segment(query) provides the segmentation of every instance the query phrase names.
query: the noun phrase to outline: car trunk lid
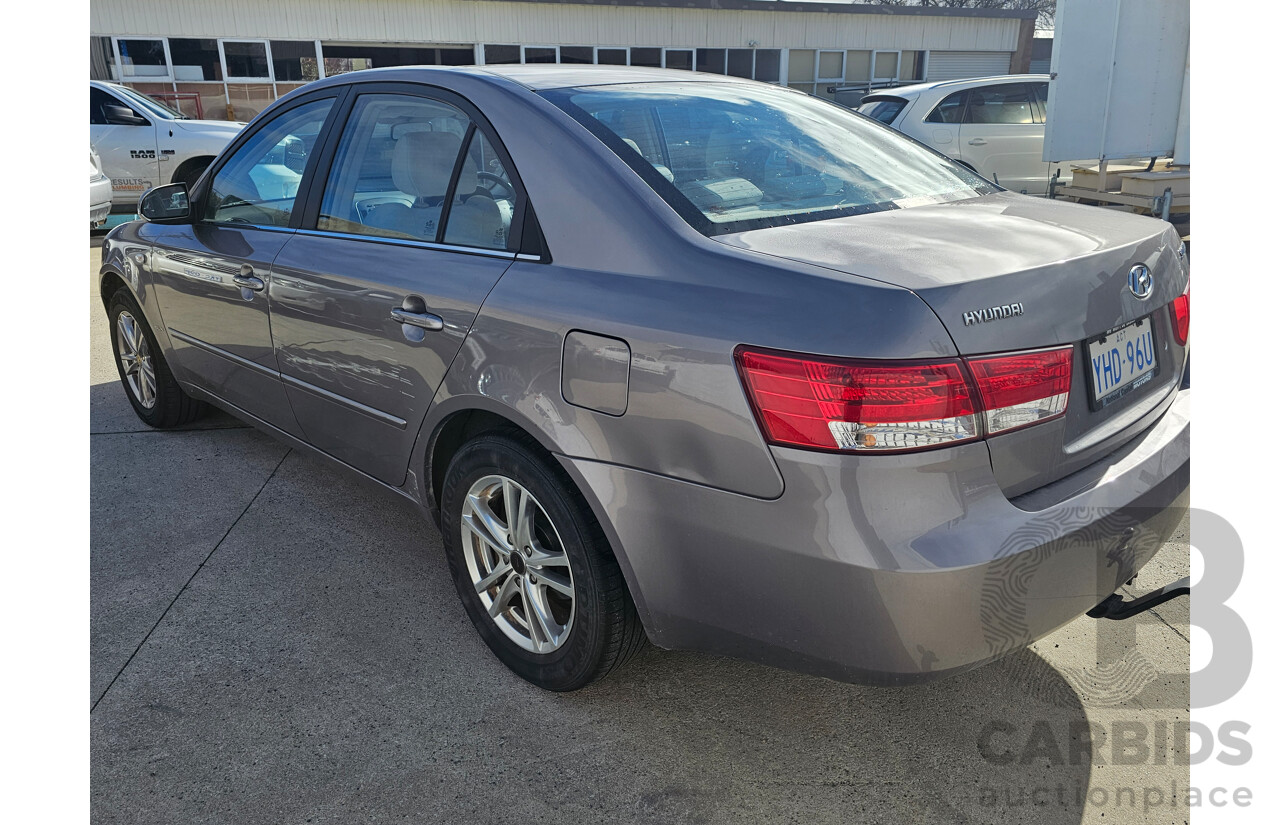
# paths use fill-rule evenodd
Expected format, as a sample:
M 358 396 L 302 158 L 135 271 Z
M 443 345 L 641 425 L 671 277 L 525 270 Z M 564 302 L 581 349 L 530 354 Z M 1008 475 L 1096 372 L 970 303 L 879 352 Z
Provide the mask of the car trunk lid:
M 996 476 L 1007 494 L 1015 496 L 1062 477 L 1115 449 L 1159 417 L 1180 377 L 1185 352 L 1172 335 L 1167 305 L 1186 288 L 1187 275 L 1177 255 L 1178 236 L 1168 224 L 1132 214 L 999 192 L 985 197 L 718 236 L 716 240 L 745 249 L 813 264 L 911 289 L 930 306 L 946 327 L 959 354 L 968 356 L 1068 345 L 1075 347 L 1071 392 L 1065 417 L 988 438 Z M 1154 378 L 1104 406 L 1094 403 L 1089 378 L 1088 342 L 1129 323 L 1149 316 L 1158 367 Z M 1153 282 L 1150 296 L 1142 301 L 1129 289 L 1129 271 L 1139 263 L 1148 266 Z

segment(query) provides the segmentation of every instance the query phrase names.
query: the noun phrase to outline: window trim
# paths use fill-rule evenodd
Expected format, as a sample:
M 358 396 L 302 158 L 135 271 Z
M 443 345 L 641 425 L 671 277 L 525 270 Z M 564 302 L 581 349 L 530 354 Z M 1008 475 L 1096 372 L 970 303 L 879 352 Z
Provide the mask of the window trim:
M 218 46 L 224 83 L 251 84 L 275 83 L 274 66 L 269 40 L 252 38 L 218 38 Z M 234 44 L 246 43 L 253 44 L 261 44 L 264 48 L 268 77 L 257 77 L 229 76 L 225 46 L 229 43 Z
M 272 231 L 295 231 L 310 200 L 311 180 L 320 156 L 331 140 L 333 127 L 349 89 L 344 87 L 317 90 L 304 96 L 290 99 L 281 107 L 274 104 L 263 112 L 270 112 L 271 117 L 258 119 L 254 127 L 242 130 L 223 152 L 218 155 L 189 197 L 193 207 L 193 213 L 198 216 L 193 223 L 197 226 L 223 227 L 228 225 L 206 220 L 207 196 L 215 178 L 246 143 L 282 116 L 295 109 L 325 99 L 332 99 L 333 103 L 317 136 L 316 145 L 321 149 L 313 151 L 304 170 L 288 225 L 284 226 L 249 224 L 233 224 L 238 228 Z
M 168 36 L 125 35 L 127 36 L 115 36 L 111 38 L 115 61 L 115 72 L 117 76 L 114 82 L 122 84 L 129 83 L 174 83 L 173 66 L 169 45 L 169 40 Z M 162 75 L 126 75 L 120 47 L 120 41 L 144 41 L 146 40 L 160 41 L 162 45 L 165 62 L 166 73 Z
M 966 97 L 965 108 L 961 122 L 956 125 L 965 126 L 1009 126 L 1020 127 L 1043 126 L 1043 120 L 1037 120 L 1038 104 L 1028 81 L 1012 81 L 976 86 L 967 90 L 970 95 Z M 1032 119 L 1031 123 L 1012 123 L 998 122 L 976 123 L 968 120 L 973 91 L 1006 88 L 1008 87 L 1021 87 Z
M 395 242 L 454 251 L 494 254 L 508 259 L 524 250 L 523 229 L 526 211 L 532 208 L 527 192 L 509 153 L 490 122 L 474 104 L 453 90 L 425 83 L 393 82 L 372 79 L 352 81 L 338 88 L 345 96 L 335 108 L 336 118 L 326 125 L 323 149 L 315 154 L 316 166 L 309 167 L 300 189 L 299 200 L 303 197 L 302 186 L 306 187 L 304 207 L 293 214 L 298 217 L 296 230 L 311 233 L 325 233 L 375 242 Z M 508 235 L 508 250 L 497 250 L 432 242 L 333 232 L 318 229 L 318 218 L 324 191 L 336 157 L 337 148 L 358 98 L 366 94 L 397 94 L 425 98 L 450 105 L 462 111 L 497 153 L 517 196 Z M 448 191 L 453 193 L 461 167 L 459 163 L 455 167 Z M 441 238 L 446 223 L 444 210 L 436 238 Z M 469 147 L 464 143 L 459 156 Z
M 873 86 L 878 83 L 897 83 L 901 75 L 902 59 L 902 50 L 898 49 L 887 49 L 879 50 L 873 49 L 871 53 L 870 82 Z M 895 65 L 894 73 L 891 77 L 887 76 L 881 77 L 876 75 L 876 65 L 878 54 L 887 54 L 891 53 L 896 55 L 897 59 Z
M 923 122 L 938 125 L 954 126 L 958 127 L 966 123 L 969 100 L 969 96 L 972 89 L 965 88 L 946 95 L 937 102 L 923 120 Z M 940 111 L 943 104 L 954 96 L 963 96 L 963 102 L 961 106 L 961 116 L 959 120 L 952 122 L 948 122 L 940 118 Z M 934 119 L 935 115 L 939 116 L 939 119 Z

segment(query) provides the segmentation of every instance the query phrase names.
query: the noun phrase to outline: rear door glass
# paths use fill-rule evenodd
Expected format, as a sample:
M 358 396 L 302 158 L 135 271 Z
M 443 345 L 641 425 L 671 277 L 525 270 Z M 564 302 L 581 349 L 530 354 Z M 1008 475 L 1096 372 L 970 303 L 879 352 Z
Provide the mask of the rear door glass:
M 975 124 L 1031 124 L 1036 122 L 1026 84 L 1003 84 L 970 90 L 968 105 L 964 122 Z

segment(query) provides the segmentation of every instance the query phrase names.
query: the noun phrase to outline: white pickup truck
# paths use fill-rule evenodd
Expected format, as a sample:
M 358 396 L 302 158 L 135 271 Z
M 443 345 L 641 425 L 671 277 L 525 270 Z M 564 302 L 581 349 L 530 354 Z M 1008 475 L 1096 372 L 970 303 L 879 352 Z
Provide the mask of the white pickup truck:
M 164 184 L 182 182 L 192 185 L 215 157 L 243 127 L 245 123 L 191 119 L 153 99 L 120 85 L 90 80 L 91 114 L 91 147 L 99 155 L 104 173 L 111 179 L 113 211 L 127 211 L 147 189 Z

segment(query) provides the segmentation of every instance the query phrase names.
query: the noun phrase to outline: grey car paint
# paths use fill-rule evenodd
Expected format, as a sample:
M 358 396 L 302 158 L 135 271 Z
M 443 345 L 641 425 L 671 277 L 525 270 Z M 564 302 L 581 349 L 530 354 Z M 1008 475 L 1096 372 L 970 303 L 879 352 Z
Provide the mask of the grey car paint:
M 512 261 L 443 248 L 301 231 L 253 232 L 252 254 L 262 256 L 269 288 L 250 301 L 212 299 L 206 282 L 183 284 L 154 265 L 129 263 L 180 228 L 133 222 L 112 232 L 104 248 L 104 298 L 115 288 L 133 289 L 179 380 L 193 393 L 434 509 L 449 427 L 477 410 L 509 422 L 537 439 L 573 479 L 611 541 L 650 638 L 661 646 L 708 650 L 847 679 L 899 683 L 961 670 L 1015 650 L 1089 609 L 1137 571 L 1176 523 L 1188 485 L 1189 391 L 1176 391 L 1186 353 L 1172 343 L 1165 305 L 1186 286 L 1174 236 L 1162 222 L 1001 193 L 965 201 L 709 238 L 695 231 L 596 137 L 535 92 L 537 88 L 646 80 L 749 82 L 654 70 L 515 66 L 373 70 L 319 81 L 281 100 L 257 121 L 317 90 L 390 81 L 448 88 L 484 113 L 537 213 L 550 259 Z M 738 344 L 865 358 L 920 358 L 1074 344 L 1150 313 L 1162 345 L 1160 378 L 1120 408 L 1094 413 L 1077 385 L 1066 418 L 981 441 L 918 454 L 861 456 L 772 447 L 763 441 L 732 362 Z M 623 341 L 630 351 L 625 407 L 609 391 L 580 406 L 565 401 L 566 336 L 575 332 Z M 228 319 L 227 333 L 206 343 L 225 350 L 215 368 L 170 313 L 167 295 Z M 262 352 L 233 349 L 260 340 L 263 305 L 269 307 L 277 378 L 261 398 L 286 398 L 293 407 L 243 397 Z M 414 294 L 445 320 L 444 329 L 413 342 L 388 312 Z M 1157 295 L 1138 304 L 1119 291 L 1130 265 L 1151 266 Z M 1014 301 L 1025 304 L 1025 315 L 965 328 L 962 312 Z

